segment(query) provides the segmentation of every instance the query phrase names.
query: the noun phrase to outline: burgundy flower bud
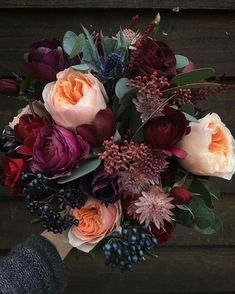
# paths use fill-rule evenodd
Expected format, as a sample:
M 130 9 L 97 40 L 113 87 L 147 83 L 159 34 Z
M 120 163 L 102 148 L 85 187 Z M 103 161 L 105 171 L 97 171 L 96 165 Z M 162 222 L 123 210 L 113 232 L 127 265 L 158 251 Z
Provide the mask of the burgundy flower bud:
M 43 127 L 39 130 L 33 149 L 33 155 L 32 159 L 31 168 L 33 172 L 41 172 L 48 178 L 57 178 L 63 176 L 69 175 L 72 169 L 79 166 L 79 162 L 89 154 L 89 145 L 79 136 L 77 136 L 68 130 L 64 128 L 54 124 L 52 125 L 48 124 Z
M 65 53 L 61 45 L 59 40 L 53 39 L 51 40 L 45 40 L 38 42 L 32 44 L 29 50 L 29 55 L 28 53 L 27 60 L 21 61 L 21 71 L 26 75 L 30 76 L 43 82 L 50 82 L 56 80 L 56 74 L 61 71 L 73 64 L 78 62 L 78 60 L 69 60 L 68 56 Z
M 103 201 L 107 203 L 112 203 L 116 202 L 119 198 L 118 180 L 118 176 L 116 172 L 109 174 L 103 169 L 102 169 L 94 173 L 86 176 L 81 179 L 80 186 L 81 192 L 88 196 L 91 196 Z
M 140 39 L 135 46 L 136 48 L 130 52 L 130 62 L 129 66 L 127 70 L 127 77 L 132 78 L 138 76 L 150 75 L 157 71 L 159 76 L 166 76 L 170 78 L 176 75 L 176 61 L 174 53 L 172 51 L 165 43 L 153 40 L 151 37 L 145 36 Z
M 17 96 L 19 91 L 19 86 L 16 80 L 12 79 L 0 79 L 0 94 L 10 96 Z
M 29 170 L 28 163 L 21 158 L 16 158 L 6 157 L 2 164 L 1 168 L 2 170 L 5 175 L 5 185 L 9 187 L 12 191 L 13 193 L 17 194 L 21 193 L 23 188 L 25 184 L 22 180 L 22 173 L 23 171 L 27 171 Z
M 29 114 L 25 114 L 20 117 L 19 122 L 19 123 L 15 125 L 13 132 L 14 135 L 17 142 L 21 143 L 21 145 L 16 149 L 17 153 L 27 156 L 32 156 L 33 151 L 33 147 L 38 133 L 40 129 L 44 126 L 45 122 L 44 120 L 37 116 L 33 117 L 34 116 Z
M 91 147 L 97 147 L 102 145 L 103 141 L 108 139 L 115 134 L 116 128 L 116 122 L 112 111 L 108 108 L 101 110 L 96 114 L 95 119 L 93 125 L 88 124 L 84 124 L 80 125 L 76 128 L 77 134 L 78 134 L 88 142 Z
M 158 244 L 161 244 L 167 242 L 171 237 L 175 227 L 173 226 L 175 225 L 169 222 L 164 222 L 164 228 L 161 228 L 160 230 L 156 227 L 154 223 L 151 223 L 151 230 L 154 235 L 156 238 L 158 242 Z
M 170 192 L 170 197 L 172 197 L 175 199 L 172 202 L 173 204 L 178 205 L 186 204 L 190 202 L 192 198 L 192 196 L 189 192 L 188 190 L 187 190 L 183 187 L 173 187 Z
M 188 122 L 185 117 L 183 113 L 179 110 L 174 109 L 169 107 L 165 107 L 163 111 L 164 116 L 160 116 L 152 119 L 148 121 L 144 128 L 144 137 L 147 143 L 151 145 L 153 148 L 161 150 L 169 150 L 175 146 L 181 139 L 185 135 L 188 130 Z

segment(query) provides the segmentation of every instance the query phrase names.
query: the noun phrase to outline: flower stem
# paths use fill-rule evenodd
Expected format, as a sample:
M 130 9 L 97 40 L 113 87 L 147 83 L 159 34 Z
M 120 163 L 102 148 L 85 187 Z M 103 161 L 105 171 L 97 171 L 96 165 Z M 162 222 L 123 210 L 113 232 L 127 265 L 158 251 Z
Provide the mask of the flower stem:
M 173 95 L 171 96 L 165 100 L 162 104 L 153 111 L 149 116 L 141 125 L 136 131 L 133 136 L 132 135 L 131 141 L 134 140 L 135 137 L 143 127 L 154 115 L 155 114 L 163 107 L 167 105 L 168 103 L 175 95 Z

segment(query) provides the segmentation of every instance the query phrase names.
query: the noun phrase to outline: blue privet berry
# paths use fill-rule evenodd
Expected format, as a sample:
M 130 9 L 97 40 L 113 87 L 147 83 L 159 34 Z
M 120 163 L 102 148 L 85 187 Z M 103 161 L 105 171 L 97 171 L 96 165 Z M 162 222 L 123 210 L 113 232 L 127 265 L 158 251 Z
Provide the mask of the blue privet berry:
M 61 233 L 65 230 L 74 225 L 79 226 L 79 221 L 72 216 L 68 215 L 61 216 L 60 212 L 62 207 L 81 208 L 85 203 L 88 197 L 81 196 L 80 191 L 77 187 L 75 189 L 67 188 L 68 189 L 55 186 L 52 181 L 45 179 L 42 173 L 32 174 L 22 173 L 22 177 L 26 182 L 26 187 L 22 190 L 25 196 L 26 206 L 32 214 L 36 215 L 43 224 L 43 228 L 49 231 L 56 233 Z
M 146 252 L 151 252 L 151 250 L 155 248 L 157 244 L 157 240 L 148 230 L 148 229 L 142 226 L 124 226 L 121 233 L 116 231 L 111 233 L 110 238 L 107 243 L 104 244 L 102 248 L 105 258 L 105 265 L 111 265 L 112 269 L 118 268 L 123 271 L 133 271 L 133 264 L 134 264 L 142 260 Z

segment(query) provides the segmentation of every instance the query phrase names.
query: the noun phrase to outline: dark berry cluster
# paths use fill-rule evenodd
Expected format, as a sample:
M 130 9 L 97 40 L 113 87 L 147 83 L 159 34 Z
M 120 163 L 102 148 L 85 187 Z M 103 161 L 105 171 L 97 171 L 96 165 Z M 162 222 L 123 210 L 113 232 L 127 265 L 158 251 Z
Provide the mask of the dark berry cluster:
M 61 233 L 65 230 L 73 225 L 78 225 L 78 220 L 69 214 L 69 208 L 80 208 L 86 203 L 87 197 L 80 194 L 78 189 L 69 187 L 60 188 L 55 183 L 53 186 L 53 181 L 50 181 L 44 178 L 43 174 L 39 173 L 35 174 L 30 174 L 23 172 L 22 175 L 22 179 L 27 182 L 26 186 L 23 190 L 27 206 L 31 213 L 37 216 L 39 220 L 43 222 L 43 227 L 49 231 L 56 233 Z
M 111 235 L 111 237 L 107 243 L 103 245 L 102 249 L 105 256 L 105 261 L 106 265 L 111 265 L 112 269 L 118 268 L 123 271 L 133 271 L 133 264 L 143 260 L 146 253 L 150 254 L 151 252 L 157 244 L 157 240 L 145 227 L 139 226 L 127 226 L 125 225 L 122 229 L 121 233 L 115 230 Z

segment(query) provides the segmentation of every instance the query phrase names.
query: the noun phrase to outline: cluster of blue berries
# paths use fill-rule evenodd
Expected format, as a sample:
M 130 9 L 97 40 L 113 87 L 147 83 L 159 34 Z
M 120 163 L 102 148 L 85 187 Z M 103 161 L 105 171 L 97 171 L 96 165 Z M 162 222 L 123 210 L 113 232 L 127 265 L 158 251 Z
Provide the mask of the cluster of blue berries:
M 78 225 L 79 221 L 72 216 L 65 213 L 67 207 L 76 208 L 81 208 L 85 203 L 88 197 L 83 196 L 79 193 L 78 189 L 66 188 L 59 188 L 55 183 L 53 187 L 52 181 L 45 179 L 42 173 L 30 174 L 23 172 L 22 175 L 22 180 L 28 182 L 23 190 L 27 207 L 32 214 L 36 215 L 43 224 L 43 228 L 49 231 L 56 233 L 61 233 L 65 230 L 73 225 Z
M 148 229 L 142 226 L 130 226 L 124 225 L 121 232 L 116 231 L 112 232 L 111 237 L 103 246 L 102 249 L 105 257 L 105 261 L 106 265 L 110 265 L 113 269 L 118 268 L 123 271 L 133 271 L 133 264 L 144 260 L 145 253 L 150 254 L 152 250 L 156 247 L 157 243 L 157 239 L 150 233 Z
M 118 75 L 122 75 L 124 71 L 123 55 L 118 53 L 113 52 L 108 55 L 107 56 L 104 61 L 101 65 L 100 72 L 101 76 L 102 76 L 105 78 L 109 77 L 113 77 L 113 70 L 116 69 Z

